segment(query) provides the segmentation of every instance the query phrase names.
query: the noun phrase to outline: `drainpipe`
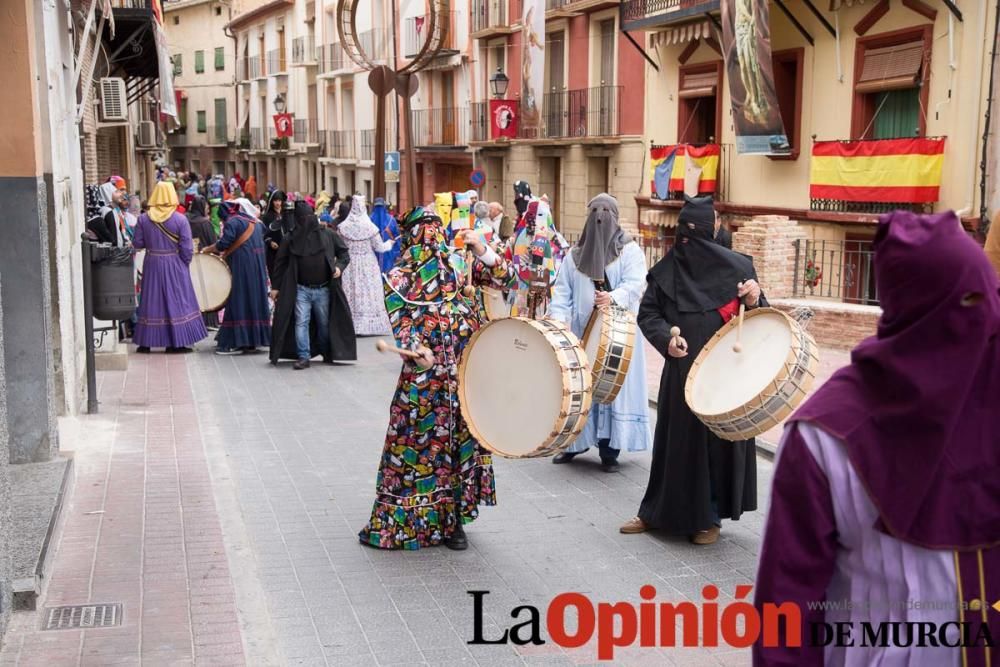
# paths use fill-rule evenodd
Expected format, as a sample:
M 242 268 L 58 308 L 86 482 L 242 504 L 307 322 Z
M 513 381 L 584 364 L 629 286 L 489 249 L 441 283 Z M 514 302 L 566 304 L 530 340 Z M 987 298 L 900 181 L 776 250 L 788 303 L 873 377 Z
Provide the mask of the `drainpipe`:
M 241 116 L 239 110 L 240 96 L 240 92 L 238 80 L 238 64 L 239 56 L 237 36 L 230 29 L 228 24 L 232 22 L 233 16 L 231 1 L 227 6 L 228 17 L 227 24 L 224 28 L 224 34 L 233 41 L 234 64 L 232 88 L 234 92 L 234 108 L 235 118 L 238 124 Z M 239 137 L 240 127 L 236 127 L 238 133 L 234 138 L 238 150 L 230 152 L 235 166 L 239 169 L 237 158 L 239 148 Z M 248 168 L 248 178 L 250 170 Z
M 975 110 L 981 108 L 983 97 L 983 90 L 982 75 L 988 34 L 986 16 L 987 7 L 985 3 L 980 3 L 979 8 L 978 22 L 982 25 L 982 34 L 978 51 L 978 61 L 976 66 L 972 71 L 976 73 L 976 94 L 973 99 L 976 103 Z M 959 218 L 972 211 L 975 201 L 977 185 L 975 180 L 977 165 L 976 161 L 970 161 L 967 180 L 970 184 L 970 195 L 967 203 L 957 214 Z M 974 146 L 978 143 L 979 135 L 979 126 L 978 121 L 971 123 L 972 145 Z
M 991 61 L 987 105 L 984 121 L 984 128 L 982 144 L 982 158 L 980 164 L 981 173 L 980 186 L 980 234 L 984 240 L 991 224 L 988 214 L 988 208 L 986 198 L 987 182 L 987 161 L 993 100 L 995 92 L 995 72 L 997 60 L 997 50 L 1000 27 L 1000 0 L 999 0 L 995 9 L 995 17 L 993 33 L 993 43 L 991 51 Z M 993 174 L 995 179 L 997 174 Z

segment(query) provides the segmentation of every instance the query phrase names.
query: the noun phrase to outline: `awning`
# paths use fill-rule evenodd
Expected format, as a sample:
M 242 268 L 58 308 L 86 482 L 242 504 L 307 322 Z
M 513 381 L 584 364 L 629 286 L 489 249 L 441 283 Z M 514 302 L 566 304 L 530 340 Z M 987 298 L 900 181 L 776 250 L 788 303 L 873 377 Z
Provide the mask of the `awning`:
M 714 36 L 713 27 L 709 21 L 706 20 L 665 29 L 654 33 L 651 38 L 651 48 L 657 48 L 661 46 L 681 44 L 703 38 L 709 38 Z
M 682 73 L 679 89 L 679 97 L 684 98 L 705 97 L 714 96 L 717 90 L 719 79 L 717 71 L 713 69 L 712 71 L 693 73 Z

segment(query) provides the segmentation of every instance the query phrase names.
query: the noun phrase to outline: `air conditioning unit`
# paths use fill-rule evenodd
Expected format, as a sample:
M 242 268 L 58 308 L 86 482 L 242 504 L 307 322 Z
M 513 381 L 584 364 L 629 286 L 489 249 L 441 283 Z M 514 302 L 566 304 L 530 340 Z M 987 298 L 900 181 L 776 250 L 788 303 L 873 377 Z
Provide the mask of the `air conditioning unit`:
M 156 146 L 156 124 L 152 121 L 140 121 L 138 125 L 137 146 L 144 148 L 151 148 Z
M 121 78 L 101 78 L 99 82 L 100 96 L 100 121 L 105 122 L 127 121 L 127 94 L 125 81 Z

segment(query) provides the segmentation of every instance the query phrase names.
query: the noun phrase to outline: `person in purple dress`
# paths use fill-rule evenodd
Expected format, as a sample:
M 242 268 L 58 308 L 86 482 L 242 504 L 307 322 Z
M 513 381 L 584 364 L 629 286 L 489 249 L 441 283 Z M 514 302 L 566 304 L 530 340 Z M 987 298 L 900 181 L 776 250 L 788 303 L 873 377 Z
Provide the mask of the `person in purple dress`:
M 146 255 L 143 267 L 142 289 L 133 340 L 138 345 L 137 352 L 148 353 L 152 347 L 165 348 L 167 353 L 191 352 L 190 346 L 208 336 L 197 301 L 190 275 L 189 267 L 193 254 L 193 245 L 190 225 L 186 217 L 176 212 L 178 204 L 175 188 L 169 183 L 159 182 L 150 197 L 148 213 L 141 216 L 135 229 L 132 244 L 135 249 L 145 249 Z
M 220 253 L 229 265 L 232 276 L 232 288 L 223 312 L 223 319 L 216 337 L 217 354 L 228 355 L 258 352 L 257 347 L 269 347 L 271 342 L 271 323 L 263 226 L 257 219 L 257 210 L 248 200 L 241 198 L 222 203 L 220 212 L 223 222 L 223 234 L 215 244 L 206 248 L 204 252 Z
M 788 421 L 779 451 L 756 584 L 756 605 L 794 603 L 801 609 L 801 646 L 789 647 L 787 637 L 779 636 L 780 647 L 754 646 L 754 665 L 904 665 L 918 667 L 1000 665 L 1000 614 L 994 605 L 1000 598 L 1000 284 L 983 250 L 964 232 L 954 212 L 920 215 L 901 211 L 881 217 L 874 241 L 874 269 L 883 312 L 874 335 L 853 350 L 851 364 L 834 374 Z M 890 621 L 904 624 L 899 641 L 862 643 L 865 631 Z M 822 646 L 827 627 L 850 627 L 856 645 L 834 641 Z M 935 642 L 907 643 L 907 630 L 915 635 L 920 625 L 931 632 Z M 811 642 L 812 628 L 820 626 L 819 642 Z M 995 646 L 984 645 L 988 633 Z

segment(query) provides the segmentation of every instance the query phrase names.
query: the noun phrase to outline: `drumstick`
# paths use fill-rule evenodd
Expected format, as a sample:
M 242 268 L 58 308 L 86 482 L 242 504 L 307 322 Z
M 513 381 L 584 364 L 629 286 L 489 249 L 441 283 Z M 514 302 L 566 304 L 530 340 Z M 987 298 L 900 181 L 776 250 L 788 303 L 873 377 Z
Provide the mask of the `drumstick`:
M 742 353 L 742 344 L 741 340 L 743 323 L 745 310 L 745 304 L 741 302 L 739 310 L 737 329 L 737 339 L 733 346 L 733 351 L 736 353 Z
M 468 298 L 473 298 L 475 295 L 475 288 L 472 283 L 473 275 L 472 276 L 473 260 L 473 254 L 470 250 L 466 255 L 467 269 L 466 280 L 466 284 L 463 289 L 463 294 Z
M 390 345 L 381 339 L 376 342 L 375 346 L 378 351 L 384 353 L 389 352 L 393 352 L 405 357 L 412 358 L 418 358 L 421 356 L 419 353 L 394 346 Z

